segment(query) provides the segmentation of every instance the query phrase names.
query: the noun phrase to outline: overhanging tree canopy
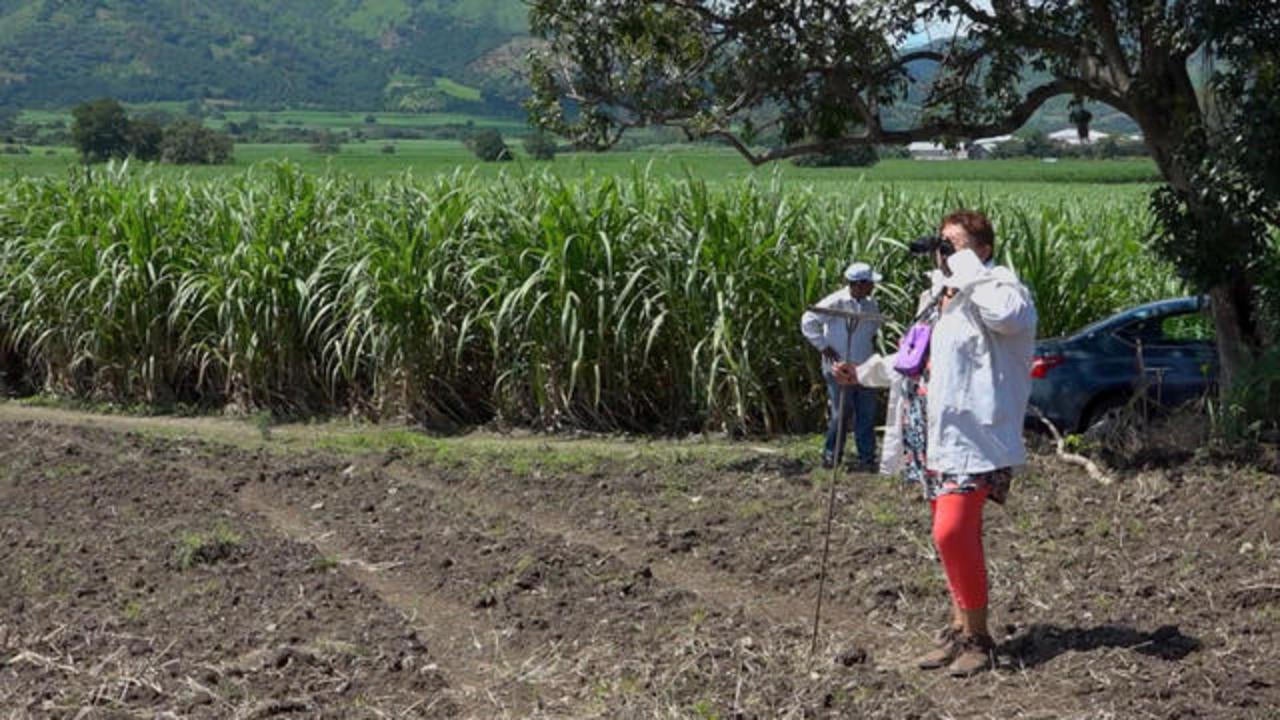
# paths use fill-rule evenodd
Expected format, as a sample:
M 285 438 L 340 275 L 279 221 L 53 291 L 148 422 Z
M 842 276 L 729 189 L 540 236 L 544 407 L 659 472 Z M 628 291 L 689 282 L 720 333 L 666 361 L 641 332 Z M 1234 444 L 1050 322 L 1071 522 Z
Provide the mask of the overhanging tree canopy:
M 901 144 L 921 140 L 956 141 L 1013 132 L 1049 99 L 1064 95 L 1106 103 L 1134 118 L 1169 188 L 1152 201 L 1164 230 L 1156 245 L 1212 296 L 1225 387 L 1265 342 L 1256 307 L 1260 264 L 1280 206 L 1274 174 L 1280 151 L 1254 120 L 1276 109 L 1280 0 L 532 0 L 531 27 L 547 44 L 531 56 L 534 94 L 528 105 L 534 122 L 588 146 L 610 147 L 627 129 L 654 124 L 681 127 L 693 138 L 720 138 L 753 163 L 868 144 Z M 945 29 L 946 40 L 913 49 L 901 48 L 924 27 Z M 1208 70 L 1207 85 L 1197 88 L 1190 68 L 1200 62 Z M 759 143 L 766 132 L 774 143 Z

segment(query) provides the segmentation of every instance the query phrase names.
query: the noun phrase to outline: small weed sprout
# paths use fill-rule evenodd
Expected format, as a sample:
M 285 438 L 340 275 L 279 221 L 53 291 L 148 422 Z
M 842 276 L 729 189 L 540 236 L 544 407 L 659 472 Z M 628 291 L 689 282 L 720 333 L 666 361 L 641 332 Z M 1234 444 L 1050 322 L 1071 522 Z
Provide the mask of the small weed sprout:
M 709 700 L 703 699 L 695 703 L 693 707 L 694 717 L 704 720 L 718 720 L 722 717 L 715 709 L 714 704 Z
M 708 614 L 705 608 L 698 607 L 693 610 L 690 617 L 691 624 L 696 628 L 701 626 L 707 621 Z
M 258 431 L 263 441 L 271 441 L 271 429 L 273 421 L 272 415 L 270 411 L 264 410 L 254 414 L 252 417 L 253 424 Z
M 534 472 L 534 466 L 532 461 L 528 458 L 520 457 L 512 458 L 509 469 L 512 474 L 520 478 L 525 478 L 533 476 Z
M 242 537 L 224 525 L 220 525 L 209 533 L 186 532 L 180 537 L 175 550 L 174 563 L 179 570 L 187 570 L 197 565 L 217 563 L 234 555 L 242 543 Z
M 872 520 L 881 526 L 892 527 L 901 523 L 902 519 L 898 509 L 895 504 L 888 502 L 877 502 L 871 509 Z
M 141 619 L 143 609 L 140 603 L 134 599 L 126 603 L 122 611 L 122 615 L 124 619 L 130 622 L 136 622 Z
M 312 559 L 309 568 L 312 572 L 320 573 L 324 573 L 337 568 L 339 564 L 339 560 L 336 556 L 328 555 L 321 555 Z

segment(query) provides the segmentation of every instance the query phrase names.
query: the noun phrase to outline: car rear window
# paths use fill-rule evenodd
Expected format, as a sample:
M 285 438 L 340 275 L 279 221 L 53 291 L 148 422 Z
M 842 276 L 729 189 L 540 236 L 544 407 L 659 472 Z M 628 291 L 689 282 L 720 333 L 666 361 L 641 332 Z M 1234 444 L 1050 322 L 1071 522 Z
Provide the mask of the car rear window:
M 1214 339 L 1213 325 L 1207 313 L 1197 312 L 1171 316 L 1164 318 L 1162 324 L 1162 333 L 1168 341 L 1179 342 L 1202 341 L 1210 341 Z

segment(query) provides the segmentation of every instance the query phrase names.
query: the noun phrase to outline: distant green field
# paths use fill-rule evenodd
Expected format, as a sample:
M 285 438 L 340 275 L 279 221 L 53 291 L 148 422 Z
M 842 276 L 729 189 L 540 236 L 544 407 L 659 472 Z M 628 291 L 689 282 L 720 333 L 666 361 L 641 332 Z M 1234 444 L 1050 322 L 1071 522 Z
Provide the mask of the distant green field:
M 1032 159 L 970 161 L 939 161 L 885 160 L 870 168 L 801 168 L 784 161 L 756 169 L 730 149 L 705 146 L 657 145 L 634 150 L 601 153 L 565 153 L 549 164 L 521 158 L 520 138 L 529 130 L 521 120 L 472 116 L 463 114 L 295 110 L 273 112 L 226 109 L 220 118 L 205 121 L 214 128 L 255 117 L 261 128 L 286 127 L 337 130 L 364 130 L 376 125 L 403 128 L 437 128 L 451 124 L 498 128 L 519 158 L 513 163 L 480 163 L 458 141 L 430 139 L 354 141 L 345 144 L 337 155 L 318 155 L 302 144 L 238 144 L 233 165 L 218 167 L 165 167 L 160 172 L 196 178 L 219 177 L 242 172 L 266 160 L 288 160 L 311 172 L 337 171 L 368 179 L 381 179 L 409 173 L 421 178 L 460 170 L 488 178 L 547 167 L 563 178 L 593 175 L 620 176 L 643 170 L 660 177 L 692 177 L 721 183 L 751 177 L 819 188 L 830 192 L 888 184 L 908 184 L 913 189 L 928 192 L 950 189 L 991 194 L 1086 195 L 1099 197 L 1120 192 L 1141 196 L 1160 176 L 1150 159 L 1040 161 Z M 71 149 L 33 147 L 29 156 L 0 155 L 0 173 L 6 176 L 40 176 L 63 173 L 77 162 Z M 27 111 L 22 112 L 19 121 L 46 124 L 71 121 L 69 111 Z M 179 114 L 185 111 L 184 103 L 164 102 L 129 106 L 131 111 L 159 110 Z M 451 94 L 466 94 L 474 89 L 439 79 L 436 86 Z M 388 145 L 394 147 L 394 153 L 383 152 Z
M 365 127 L 365 117 L 372 115 L 378 124 L 396 127 L 434 128 L 447 125 L 472 125 L 476 127 L 494 127 L 507 132 L 528 131 L 525 123 L 519 119 L 486 117 L 457 113 L 424 113 L 297 110 L 273 111 L 253 111 L 228 108 L 223 111 L 225 118 L 207 118 L 205 123 L 218 128 L 228 121 L 242 122 L 253 116 L 265 127 L 290 125 L 311 128 L 337 129 Z M 19 115 L 18 122 L 46 124 L 61 121 L 69 125 L 72 119 L 70 111 L 46 110 L 24 110 Z M 446 94 L 465 99 L 479 99 L 479 91 L 444 78 L 436 78 L 435 86 Z M 171 101 L 127 105 L 131 112 L 161 111 L 176 114 L 185 113 L 187 103 Z
M 506 163 L 481 163 L 456 140 L 369 141 L 345 144 L 337 155 L 319 155 L 302 145 L 237 145 L 233 165 L 213 167 L 160 167 L 160 172 L 177 177 L 207 178 L 239 174 L 264 161 L 286 159 L 311 172 L 336 171 L 367 179 L 385 179 L 408 173 L 421 178 L 460 171 L 487 177 L 548 169 L 562 177 L 625 176 L 644 171 L 656 177 L 692 177 L 714 182 L 731 182 L 750 177 L 837 192 L 871 186 L 900 185 L 924 192 L 953 190 L 971 193 L 1038 195 L 1047 197 L 1131 195 L 1139 199 L 1158 178 L 1153 164 L 1147 159 L 1102 161 L 1065 160 L 1055 163 L 1026 160 L 950 161 L 885 160 L 870 168 L 800 168 L 785 162 L 754 168 L 732 151 L 714 148 L 666 147 L 606 153 L 566 153 L 549 162 L 536 162 L 522 156 L 518 139 L 509 139 L 518 160 Z M 0 175 L 12 177 L 60 175 L 79 165 L 71 148 L 32 148 L 31 155 L 0 155 Z M 393 155 L 383 152 L 385 146 L 395 147 Z
M 481 100 L 481 92 L 479 89 L 465 85 L 444 77 L 438 77 L 434 79 L 434 87 L 439 90 L 449 95 L 463 100 L 476 101 Z
M 397 127 L 433 128 L 446 125 L 473 125 L 477 127 L 494 127 L 508 132 L 525 130 L 526 125 L 520 120 L 501 118 L 490 118 L 454 113 L 397 113 L 391 112 L 295 111 L 265 112 L 229 110 L 224 113 L 227 121 L 241 122 L 255 115 L 261 124 L 267 126 L 290 125 L 305 127 L 337 129 L 363 127 L 365 116 L 372 115 L 378 124 Z M 455 83 L 448 83 L 446 92 L 460 96 L 471 89 Z M 208 124 L 214 125 L 221 124 L 209 119 Z

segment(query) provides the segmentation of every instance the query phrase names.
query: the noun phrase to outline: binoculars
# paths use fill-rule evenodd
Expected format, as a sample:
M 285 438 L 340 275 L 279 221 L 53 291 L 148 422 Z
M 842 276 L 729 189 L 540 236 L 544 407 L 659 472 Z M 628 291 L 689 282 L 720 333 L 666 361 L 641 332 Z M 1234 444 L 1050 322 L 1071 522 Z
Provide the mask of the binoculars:
M 922 236 L 911 242 L 908 246 L 909 251 L 913 254 L 922 255 L 931 255 L 935 253 L 940 253 L 944 258 L 956 252 L 953 244 L 948 240 L 936 234 Z

